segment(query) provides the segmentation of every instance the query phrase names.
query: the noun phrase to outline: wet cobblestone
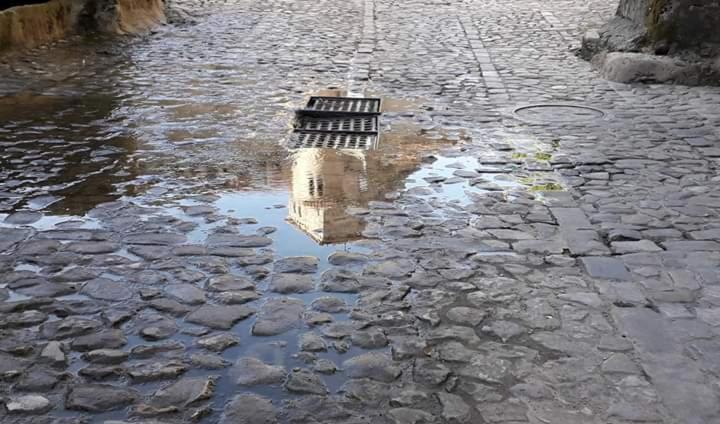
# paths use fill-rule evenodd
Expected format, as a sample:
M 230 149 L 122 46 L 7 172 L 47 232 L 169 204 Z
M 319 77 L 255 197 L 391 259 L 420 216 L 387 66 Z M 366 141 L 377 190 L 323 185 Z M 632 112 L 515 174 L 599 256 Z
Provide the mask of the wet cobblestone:
M 386 0 L 297 2 L 185 1 L 197 24 L 170 26 L 142 39 L 70 41 L 19 55 L 0 64 L 0 339 L 2 423 L 136 422 L 331 423 L 712 423 L 720 420 L 717 391 L 720 260 L 718 169 L 719 90 L 673 86 L 627 86 L 605 82 L 567 48 L 588 28 L 606 20 L 615 6 L 605 1 L 575 2 Z M 382 142 L 377 152 L 287 152 L 281 144 L 294 109 L 320 90 L 346 90 L 387 97 Z M 519 106 L 585 105 L 605 112 L 576 120 L 545 111 L 529 117 L 513 113 Z

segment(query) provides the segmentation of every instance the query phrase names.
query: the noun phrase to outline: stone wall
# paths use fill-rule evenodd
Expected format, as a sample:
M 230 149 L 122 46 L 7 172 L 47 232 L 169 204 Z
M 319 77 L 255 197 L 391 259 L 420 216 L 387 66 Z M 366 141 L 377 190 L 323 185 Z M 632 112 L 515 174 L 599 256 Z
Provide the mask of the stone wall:
M 622 82 L 644 81 L 649 82 L 671 82 L 687 84 L 720 84 L 720 0 L 620 0 L 616 16 L 597 31 L 589 31 L 584 38 L 580 55 L 589 60 L 593 60 L 608 78 Z
M 14 7 L 0 12 L 0 50 L 16 46 L 25 47 L 31 47 L 61 38 L 76 28 L 80 14 L 85 2 L 81 0 L 55 0 L 48 3 Z
M 46 3 L 14 7 L 0 12 L 0 51 L 15 48 L 30 48 L 65 37 L 70 34 L 89 29 L 96 31 L 122 34 L 142 32 L 165 22 L 164 5 L 162 0 L 53 0 Z
M 720 53 L 720 0 L 620 0 L 615 18 L 599 31 L 610 51 L 619 51 L 668 49 L 670 53 L 691 51 L 701 56 L 713 56 Z

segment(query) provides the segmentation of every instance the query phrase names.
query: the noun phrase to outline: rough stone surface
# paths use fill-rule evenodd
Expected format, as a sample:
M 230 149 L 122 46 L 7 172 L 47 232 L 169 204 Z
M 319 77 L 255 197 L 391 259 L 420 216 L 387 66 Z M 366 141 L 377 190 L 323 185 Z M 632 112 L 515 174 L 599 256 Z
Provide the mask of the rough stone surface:
M 232 399 L 225 407 L 220 422 L 224 424 L 273 424 L 278 422 L 277 415 L 275 408 L 270 400 L 262 396 L 251 394 L 241 394 Z
M 299 326 L 301 316 L 305 308 L 302 300 L 290 298 L 270 299 L 261 309 L 252 330 L 252 334 L 262 336 L 268 336 L 281 334 L 291 329 Z
M 114 410 L 122 408 L 135 401 L 139 396 L 138 392 L 131 390 L 104 384 L 88 384 L 84 385 L 71 387 L 68 392 L 65 402 L 65 408 L 72 410 L 77 410 L 95 412 L 102 412 Z
M 269 365 L 258 359 L 257 358 L 240 358 L 233 367 L 233 371 L 236 378 L 237 384 L 249 386 L 280 383 L 286 378 L 286 370 L 282 367 Z
M 204 305 L 186 317 L 187 322 L 203 325 L 211 328 L 225 330 L 232 328 L 234 324 L 254 314 L 255 310 L 249 306 L 243 305 L 234 305 L 230 306 L 218 305 Z

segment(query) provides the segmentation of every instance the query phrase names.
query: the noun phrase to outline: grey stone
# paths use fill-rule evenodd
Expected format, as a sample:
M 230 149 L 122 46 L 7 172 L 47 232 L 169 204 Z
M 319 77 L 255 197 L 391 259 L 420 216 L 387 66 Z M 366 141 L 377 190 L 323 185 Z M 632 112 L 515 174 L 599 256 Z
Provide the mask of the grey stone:
M 117 387 L 105 384 L 84 384 L 71 387 L 65 399 L 65 408 L 69 410 L 76 410 L 94 412 L 104 412 L 122 408 L 136 401 L 139 397 L 139 393 L 134 390 Z
M 233 334 L 225 333 L 215 335 L 202 338 L 197 341 L 198 345 L 206 349 L 217 352 L 221 352 L 227 349 L 240 343 L 240 338 Z
M 346 371 L 348 376 L 352 378 L 367 378 L 382 382 L 391 382 L 398 378 L 402 373 L 401 368 L 394 364 L 393 360 L 386 354 L 374 352 L 370 352 L 355 357 L 345 361 L 342 366 Z
M 413 371 L 413 376 L 415 381 L 422 384 L 431 385 L 440 385 L 447 379 L 450 374 L 450 369 L 441 364 L 439 361 L 428 359 L 419 358 L 415 360 Z
M 478 309 L 466 307 L 453 307 L 446 312 L 446 316 L 453 322 L 461 325 L 474 326 L 472 327 L 479 325 L 488 314 L 484 311 Z
M 315 333 L 303 333 L 300 337 L 299 344 L 300 350 L 303 351 L 314 352 L 325 351 L 327 350 L 327 346 L 325 342 L 321 336 Z
M 639 241 L 617 241 L 611 243 L 611 247 L 614 252 L 620 254 L 642 252 L 656 252 L 664 250 L 658 246 L 650 240 L 641 240 Z
M 81 292 L 81 293 L 96 299 L 112 301 L 123 301 L 131 298 L 134 292 L 129 288 L 127 283 L 103 278 L 97 278 L 85 284 Z
M 228 304 L 232 305 L 241 304 L 247 303 L 258 299 L 262 296 L 256 291 L 244 290 L 242 291 L 238 291 L 218 293 L 215 297 L 217 301 L 224 304 Z
M 314 284 L 312 276 L 292 273 L 277 273 L 272 275 L 270 284 L 267 288 L 271 291 L 284 294 L 295 293 L 305 293 L 313 290 Z
M 349 308 L 347 304 L 341 299 L 336 297 L 330 296 L 323 296 L 314 300 L 311 304 L 311 308 L 319 312 L 330 313 L 335 313 L 346 312 Z
M 321 358 L 316 361 L 313 370 L 316 372 L 323 374 L 334 374 L 338 369 L 333 361 L 327 359 Z
M 626 83 L 642 82 L 661 83 L 671 82 L 686 83 L 694 79 L 702 73 L 694 65 L 690 65 L 679 60 L 666 56 L 659 56 L 642 53 L 620 52 L 613 52 L 607 54 L 600 62 L 600 71 L 603 77 L 613 82 Z
M 191 305 L 203 304 L 206 301 L 205 294 L 202 290 L 191 284 L 171 284 L 166 286 L 164 290 L 167 295 L 172 297 L 183 303 Z
M 186 317 L 187 322 L 203 325 L 215 329 L 227 330 L 233 327 L 235 323 L 245 319 L 255 313 L 255 309 L 244 305 L 204 305 Z
M 129 356 L 129 353 L 121 350 L 113 349 L 97 349 L 88 352 L 82 356 L 88 362 L 103 364 L 118 364 L 123 362 L 127 360 Z
M 23 396 L 14 396 L 5 402 L 5 406 L 9 414 L 21 413 L 26 414 L 40 414 L 49 411 L 52 407 L 49 400 L 43 396 L 37 395 L 25 395 Z
M 640 369 L 625 353 L 612 353 L 602 364 L 601 368 L 603 372 L 608 373 L 631 374 L 640 374 Z
M 186 236 L 181 234 L 161 232 L 157 232 L 144 233 L 130 234 L 124 238 L 124 242 L 129 244 L 148 245 L 158 245 L 167 246 L 181 244 L 187 240 Z
M 208 290 L 221 292 L 249 290 L 255 290 L 255 284 L 251 281 L 245 278 L 228 274 L 224 275 L 211 277 L 208 281 L 207 286 Z
M 354 345 L 367 349 L 376 349 L 384 347 L 388 344 L 388 340 L 384 333 L 380 329 L 374 328 L 370 328 L 362 331 L 356 331 L 351 334 L 351 340 Z
M 124 378 L 126 375 L 126 368 L 115 366 L 90 365 L 90 366 L 78 370 L 78 375 L 90 380 L 98 381 L 103 380 Z
M 449 423 L 465 423 L 470 422 L 471 416 L 471 408 L 464 402 L 460 396 L 449 393 L 439 392 L 436 395 L 442 406 L 442 417 Z
M 64 375 L 58 372 L 39 366 L 33 366 L 25 372 L 14 386 L 15 390 L 30 392 L 46 392 L 50 391 L 57 386 L 61 379 Z
M 4 220 L 5 223 L 19 225 L 24 225 L 31 224 L 38 221 L 43 217 L 43 213 L 32 211 L 19 211 L 8 215 Z
M 526 329 L 522 326 L 513 322 L 509 321 L 494 321 L 488 325 L 482 327 L 482 331 L 486 333 L 492 334 L 500 338 L 504 342 L 512 338 L 520 335 L 525 333 Z
M 127 370 L 127 374 L 133 383 L 143 383 L 162 380 L 175 379 L 185 372 L 188 368 L 185 364 L 175 361 L 165 363 L 163 362 L 154 362 L 134 364 Z
M 343 251 L 339 251 L 337 252 L 333 252 L 328 258 L 328 262 L 332 265 L 340 266 L 365 264 L 369 260 L 368 256 L 363 254 Z
M 589 275 L 595 278 L 614 280 L 630 280 L 630 274 L 623 262 L 615 258 L 601 257 L 583 257 L 580 260 L 584 268 Z
M 554 207 L 549 209 L 560 226 L 563 227 L 573 229 L 592 229 L 593 227 L 581 208 L 562 208 Z
M 274 424 L 278 422 L 277 413 L 270 399 L 254 394 L 246 393 L 235 396 L 225 407 L 222 416 L 220 419 L 220 424 Z
M 218 233 L 210 235 L 207 239 L 207 245 L 214 247 L 237 247 L 244 248 L 265 247 L 272 244 L 273 240 L 264 236 L 227 234 Z
M 351 335 L 355 330 L 354 324 L 347 322 L 336 322 L 330 324 L 323 327 L 321 331 L 324 336 L 329 338 L 336 339 L 343 339 L 351 336 Z
M 252 335 L 263 336 L 269 336 L 281 334 L 293 328 L 298 328 L 301 324 L 301 317 L 305 308 L 302 300 L 290 298 L 274 298 L 268 300 L 266 304 L 262 306 L 252 330 Z
M 61 343 L 57 341 L 50 341 L 43 349 L 40 354 L 40 358 L 45 361 L 48 361 L 51 365 L 56 366 L 63 366 L 67 363 L 67 358 Z
M 65 248 L 66 250 L 74 253 L 85 254 L 90 254 L 94 255 L 99 254 L 103 254 L 115 252 L 121 248 L 120 244 L 103 241 L 79 241 L 70 243 Z
M 273 271 L 277 273 L 300 273 L 311 274 L 317 272 L 319 264 L 319 260 L 317 257 L 307 256 L 299 256 L 297 257 L 287 257 L 277 260 L 274 264 Z
M 626 352 L 632 350 L 632 344 L 626 338 L 611 336 L 613 335 L 603 335 L 600 340 L 598 345 L 598 349 L 602 351 L 621 352 Z
M 199 354 L 192 354 L 190 357 L 190 361 L 192 365 L 200 368 L 211 369 L 221 369 L 226 367 L 230 365 L 230 362 L 224 359 L 220 356 L 215 354 Z
M 690 252 L 715 251 L 720 251 L 720 243 L 713 241 L 665 241 L 660 244 L 667 250 L 676 251 Z
M 328 390 L 326 386 L 320 377 L 308 370 L 302 369 L 298 370 L 293 370 L 288 376 L 284 386 L 286 390 L 295 393 L 321 395 L 327 394 Z
M 162 319 L 155 322 L 144 327 L 140 330 L 140 334 L 144 339 L 152 341 L 162 340 L 170 337 L 177 333 L 178 328 L 173 320 Z
M 72 341 L 71 346 L 72 349 L 78 351 L 87 351 L 104 348 L 112 349 L 121 347 L 127 344 L 127 339 L 121 330 L 103 330 L 95 333 L 77 337 Z
M 393 420 L 392 422 L 396 424 L 432 424 L 438 422 L 433 415 L 422 410 L 403 407 L 391 409 L 388 413 L 389 417 Z
M 169 407 L 180 408 L 191 406 L 210 399 L 214 394 L 216 382 L 214 378 L 210 377 L 198 377 L 194 378 L 183 378 L 165 387 L 158 390 L 152 395 L 151 404 L 154 407 L 165 408 Z
M 285 369 L 279 366 L 275 366 L 269 365 L 258 359 L 249 357 L 239 359 L 233 367 L 232 374 L 235 377 L 237 384 L 248 386 L 272 384 L 276 384 L 282 382 L 286 377 L 286 373 Z
M 581 304 L 595 308 L 600 308 L 603 304 L 602 300 L 596 293 L 582 292 L 576 292 L 572 293 L 563 293 L 558 295 L 558 299 L 565 300 Z
M 147 303 L 148 306 L 157 310 L 163 312 L 176 316 L 183 316 L 191 312 L 194 308 L 190 306 L 180 303 L 172 299 L 164 298 L 160 298 L 158 299 L 154 299 Z
M 134 359 L 151 357 L 158 354 L 168 353 L 185 350 L 185 345 L 180 342 L 173 340 L 169 340 L 149 345 L 139 345 L 132 348 L 130 352 L 132 358 Z

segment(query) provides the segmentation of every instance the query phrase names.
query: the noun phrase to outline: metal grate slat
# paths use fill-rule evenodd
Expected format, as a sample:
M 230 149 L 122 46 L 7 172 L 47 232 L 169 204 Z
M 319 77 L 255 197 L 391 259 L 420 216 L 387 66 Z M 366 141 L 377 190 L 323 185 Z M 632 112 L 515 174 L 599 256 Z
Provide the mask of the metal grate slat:
M 289 147 L 293 149 L 306 148 L 321 148 L 370 150 L 374 147 L 377 140 L 377 135 L 366 134 L 346 133 L 327 133 L 305 132 L 294 132 L 290 139 Z
M 347 116 L 322 118 L 320 117 L 312 117 L 300 115 L 296 120 L 296 129 L 306 131 L 335 132 L 362 132 L 360 133 L 370 132 L 374 133 L 378 131 L 378 120 L 376 116 L 361 116 L 357 117 Z
M 302 112 L 324 112 L 344 114 L 380 114 L 381 104 L 381 99 L 377 98 L 359 98 L 337 97 L 319 97 L 311 97 L 306 107 Z

